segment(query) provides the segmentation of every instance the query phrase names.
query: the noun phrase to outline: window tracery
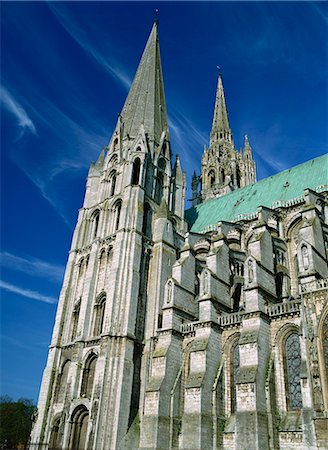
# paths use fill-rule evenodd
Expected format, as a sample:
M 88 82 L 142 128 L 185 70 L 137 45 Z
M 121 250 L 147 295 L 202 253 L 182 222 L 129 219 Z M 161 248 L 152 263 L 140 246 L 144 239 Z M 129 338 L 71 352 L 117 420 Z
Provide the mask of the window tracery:
M 302 408 L 302 396 L 300 380 L 301 359 L 301 355 L 299 338 L 298 334 L 294 332 L 289 335 L 286 339 L 284 348 L 285 354 L 285 363 L 286 387 L 287 401 L 289 409 L 297 409 Z

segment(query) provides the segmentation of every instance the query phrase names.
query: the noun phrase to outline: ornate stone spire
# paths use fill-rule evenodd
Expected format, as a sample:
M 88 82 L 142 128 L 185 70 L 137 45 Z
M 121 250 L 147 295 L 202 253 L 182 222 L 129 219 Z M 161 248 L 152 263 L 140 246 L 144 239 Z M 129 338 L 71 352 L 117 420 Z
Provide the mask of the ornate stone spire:
M 123 108 L 121 115 L 123 127 L 123 137 L 134 138 L 138 135 L 142 124 L 145 132 L 150 140 L 159 144 L 161 138 L 162 132 L 167 130 L 168 125 L 164 92 L 164 87 L 158 38 L 157 22 L 155 21 L 153 26 L 147 43 L 139 64 L 136 74 Z
M 215 105 L 213 118 L 212 127 L 210 138 L 210 146 L 223 140 L 231 142 L 232 140 L 232 135 L 229 123 L 224 91 L 221 73 L 219 70 L 217 87 L 216 94 Z

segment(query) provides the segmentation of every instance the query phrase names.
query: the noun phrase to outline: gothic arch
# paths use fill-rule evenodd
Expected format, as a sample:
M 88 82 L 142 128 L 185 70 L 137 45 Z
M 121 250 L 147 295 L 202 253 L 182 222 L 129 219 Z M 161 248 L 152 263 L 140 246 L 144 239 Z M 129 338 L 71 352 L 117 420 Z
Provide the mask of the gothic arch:
M 213 188 L 217 182 L 216 178 L 216 174 L 214 168 L 210 168 L 207 175 L 208 188 Z
M 95 337 L 100 335 L 102 333 L 103 329 L 105 311 L 106 301 L 106 294 L 107 293 L 103 292 L 98 295 L 94 307 L 94 319 L 93 330 L 93 334 Z
M 161 157 L 158 158 L 157 165 L 156 174 L 155 193 L 154 198 L 157 203 L 160 203 L 162 199 L 164 189 L 166 181 L 166 170 L 167 166 L 165 158 Z
M 141 166 L 141 160 L 139 157 L 135 157 L 133 161 L 132 170 L 131 183 L 134 187 L 135 186 L 140 184 Z
M 74 411 L 72 415 L 71 423 L 72 423 L 71 429 L 70 440 L 70 449 L 75 450 L 85 450 L 87 443 L 87 435 L 89 419 L 89 410 L 83 405 L 79 405 Z
M 296 325 L 291 323 L 287 323 L 280 328 L 276 334 L 275 341 L 276 377 L 278 398 L 278 402 L 284 411 L 298 409 L 302 408 L 302 395 L 300 379 L 301 357 L 301 352 L 299 331 L 299 327 Z
M 70 336 L 70 340 L 73 341 L 75 340 L 77 334 L 77 330 L 80 312 L 81 302 L 81 298 L 80 298 L 75 302 L 72 313 L 71 325 Z
M 113 170 L 111 170 L 108 176 L 109 188 L 108 195 L 109 197 L 113 197 L 115 194 L 116 187 L 117 181 L 117 172 L 114 168 Z
M 122 200 L 121 199 L 117 199 L 113 205 L 112 208 L 112 232 L 114 233 L 119 229 L 121 216 L 122 202 Z
M 85 397 L 90 399 L 92 395 L 94 385 L 95 371 L 97 361 L 98 357 L 96 353 L 92 350 L 88 355 L 85 361 L 84 367 L 82 372 L 81 391 L 81 397 Z
M 56 402 L 59 403 L 63 403 L 65 399 L 66 391 L 67 387 L 68 375 L 71 362 L 71 360 L 67 359 L 62 363 L 60 372 L 56 385 Z
M 239 343 L 240 333 L 236 332 L 228 338 L 224 345 L 223 350 L 223 354 L 226 362 L 225 367 L 225 381 L 226 379 L 225 388 L 226 389 L 225 396 L 227 401 L 226 408 L 230 415 L 236 413 L 237 386 L 238 375 L 239 367 Z
M 97 237 L 99 230 L 100 213 L 100 209 L 99 208 L 95 208 L 97 209 L 93 210 L 90 216 L 91 224 L 91 241 L 92 241 Z
M 298 297 L 299 292 L 298 281 L 299 268 L 297 247 L 299 243 L 298 233 L 301 226 L 301 213 L 297 213 L 292 216 L 289 220 L 286 225 L 287 246 L 287 250 L 288 266 L 291 282 L 291 295 L 294 297 Z
M 55 415 L 52 421 L 51 429 L 50 431 L 49 446 L 49 450 L 59 450 L 62 448 L 61 443 L 60 427 L 61 423 L 61 415 L 60 413 L 56 415 Z

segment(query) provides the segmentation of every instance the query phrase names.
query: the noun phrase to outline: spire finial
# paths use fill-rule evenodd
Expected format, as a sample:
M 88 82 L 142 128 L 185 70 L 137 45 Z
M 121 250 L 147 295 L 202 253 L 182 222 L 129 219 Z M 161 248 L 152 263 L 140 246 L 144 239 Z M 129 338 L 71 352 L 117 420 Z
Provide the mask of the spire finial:
M 154 22 L 157 26 L 158 24 L 159 9 L 157 7 L 155 10 L 155 15 Z

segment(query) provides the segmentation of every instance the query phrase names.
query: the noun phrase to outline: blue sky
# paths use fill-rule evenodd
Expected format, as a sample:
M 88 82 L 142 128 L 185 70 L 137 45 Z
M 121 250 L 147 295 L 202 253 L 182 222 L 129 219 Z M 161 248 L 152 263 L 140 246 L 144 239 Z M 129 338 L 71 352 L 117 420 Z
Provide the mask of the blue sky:
M 199 171 L 203 147 L 208 141 L 212 118 L 218 64 L 222 72 L 231 127 L 237 149 L 243 146 L 243 136 L 248 133 L 257 164 L 257 174 L 260 179 L 327 152 L 328 97 L 327 74 L 328 3 L 298 2 L 130 2 L 51 2 L 2 2 L 1 7 L 1 207 L 2 217 L 1 240 L 1 393 L 36 400 L 50 340 L 62 278 L 78 209 L 82 203 L 88 167 L 109 140 L 151 28 L 155 9 L 159 8 L 160 43 L 173 152 L 179 153 L 189 184 L 193 170 Z

